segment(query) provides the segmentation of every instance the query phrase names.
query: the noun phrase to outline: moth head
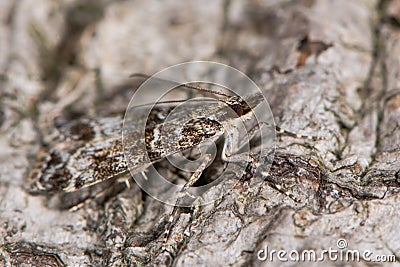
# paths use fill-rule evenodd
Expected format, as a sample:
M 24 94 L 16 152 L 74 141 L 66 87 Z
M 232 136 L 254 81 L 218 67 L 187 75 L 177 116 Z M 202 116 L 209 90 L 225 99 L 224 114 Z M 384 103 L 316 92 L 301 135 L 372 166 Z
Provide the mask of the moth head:
M 260 94 L 249 95 L 246 99 L 244 99 L 238 96 L 234 96 L 230 97 L 225 100 L 221 100 L 230 107 L 239 117 L 248 113 L 252 111 L 252 108 L 254 108 L 263 100 L 263 96 Z

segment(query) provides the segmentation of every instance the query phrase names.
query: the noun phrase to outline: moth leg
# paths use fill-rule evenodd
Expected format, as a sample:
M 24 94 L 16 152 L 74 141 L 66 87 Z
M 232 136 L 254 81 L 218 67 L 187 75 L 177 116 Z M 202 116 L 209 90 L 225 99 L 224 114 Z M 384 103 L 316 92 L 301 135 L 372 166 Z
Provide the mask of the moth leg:
M 283 129 L 282 128 L 278 126 L 274 126 L 267 122 L 262 121 L 257 124 L 249 130 L 244 141 L 243 141 L 241 145 L 239 145 L 239 150 L 245 144 L 254 138 L 255 134 L 260 131 L 261 126 L 269 127 L 274 129 L 277 135 L 284 136 L 288 136 L 293 138 L 310 140 L 315 141 L 321 140 L 325 140 L 327 138 L 320 136 L 316 136 L 304 135 L 293 132 Z
M 302 139 L 312 140 L 313 141 L 323 140 L 327 139 L 325 137 L 313 136 L 303 135 L 288 131 L 279 127 L 280 126 L 275 126 L 276 132 L 279 135 L 284 135 L 295 138 Z
M 166 225 L 166 229 L 164 233 L 163 244 L 162 251 L 166 251 L 170 253 L 172 252 L 167 248 L 167 243 L 169 239 L 173 226 L 177 221 L 179 217 L 178 215 L 178 211 L 181 206 L 184 202 L 184 197 L 188 196 L 192 198 L 196 197 L 192 195 L 186 191 L 199 179 L 204 170 L 212 159 L 212 155 L 206 154 L 204 156 L 204 160 L 197 169 L 191 176 L 187 182 L 183 186 L 179 192 L 176 202 L 172 211 L 169 217 Z
M 222 158 L 225 161 L 230 162 L 234 162 L 238 161 L 243 160 L 243 156 L 237 157 L 236 152 L 241 150 L 245 145 L 249 143 L 260 130 L 261 126 L 273 127 L 277 135 L 289 136 L 290 137 L 315 141 L 321 140 L 325 140 L 325 137 L 314 136 L 304 135 L 299 134 L 283 129 L 278 126 L 274 126 L 267 122 L 260 122 L 251 128 L 248 132 L 244 139 L 239 142 L 239 134 L 237 130 L 233 129 L 225 134 L 225 141 L 223 149 Z
M 131 188 L 131 186 L 130 182 L 132 178 L 130 175 L 125 175 L 123 176 L 119 178 L 118 178 L 117 182 L 123 184 L 124 184 L 127 189 Z
M 233 155 L 240 149 L 239 144 L 239 133 L 237 129 L 233 126 L 232 125 L 232 129 L 229 130 L 224 133 L 224 142 L 223 146 L 222 155 L 221 156 L 223 161 L 228 162 L 230 162 L 230 159 L 234 161 L 234 157 Z
M 250 151 L 237 153 L 247 145 L 249 146 L 250 140 L 254 137 L 256 132 L 259 131 L 259 127 L 255 126 L 248 133 L 243 139 L 239 141 L 239 132 L 235 129 L 225 134 L 225 139 L 224 143 L 221 157 L 224 162 L 248 162 L 252 161 L 252 156 L 250 155 Z
M 239 134 L 239 130 L 233 124 L 225 133 L 225 140 L 222 153 L 222 160 L 228 162 L 236 162 L 241 161 L 247 157 L 242 156 L 238 156 L 238 151 L 242 150 L 246 145 L 249 145 L 249 143 L 255 136 L 260 130 L 260 125 L 265 125 L 271 127 L 270 123 L 263 122 L 259 122 L 261 123 L 255 125 L 247 131 L 246 135 L 242 137 Z
M 68 209 L 68 211 L 73 212 L 75 212 L 82 208 L 85 204 L 86 203 L 88 203 L 91 198 L 88 198 L 83 201 L 75 205 Z
M 239 133 L 236 131 L 232 131 L 231 134 L 226 134 L 221 157 L 224 162 L 239 164 L 245 164 L 240 168 L 240 172 L 236 171 L 232 169 L 235 174 L 235 176 L 240 178 L 240 180 L 247 180 L 253 177 L 260 163 L 260 155 L 255 154 L 250 152 L 249 150 L 244 152 L 239 152 L 246 145 L 250 146 L 249 143 L 255 135 L 260 129 L 259 125 L 256 125 L 249 130 L 247 135 L 239 143 Z
M 270 176 L 269 174 L 264 172 L 262 175 L 264 177 L 264 181 L 268 181 L 267 182 L 271 188 L 284 195 L 285 195 L 294 201 L 294 202 L 299 203 L 301 204 L 303 201 L 292 193 L 286 190 L 280 185 L 279 185 L 268 177 Z

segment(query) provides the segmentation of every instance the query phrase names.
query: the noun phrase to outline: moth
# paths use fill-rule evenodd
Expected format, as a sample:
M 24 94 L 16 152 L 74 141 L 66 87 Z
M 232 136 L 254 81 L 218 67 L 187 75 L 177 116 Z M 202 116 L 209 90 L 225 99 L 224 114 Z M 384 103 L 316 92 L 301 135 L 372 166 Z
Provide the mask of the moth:
M 212 105 L 207 99 L 191 102 L 190 109 L 177 110 L 177 105 L 182 101 L 164 101 L 155 105 L 147 116 L 124 120 L 123 114 L 106 117 L 93 118 L 87 117 L 60 123 L 56 127 L 58 133 L 46 149 L 42 152 L 29 176 L 31 187 L 31 192 L 37 193 L 62 191 L 71 192 L 111 179 L 117 178 L 128 173 L 135 174 L 143 173 L 153 164 L 179 152 L 186 151 L 210 141 L 215 142 L 224 135 L 224 141 L 221 156 L 224 163 L 232 160 L 241 147 L 240 135 L 236 126 L 236 122 L 249 120 L 253 115 L 253 108 L 258 106 L 264 99 L 261 93 L 249 94 L 243 98 L 217 91 L 207 89 L 190 84 L 175 84 L 178 86 L 217 96 Z M 183 204 L 183 196 L 177 196 L 175 204 L 166 224 L 162 250 L 170 253 L 171 249 L 166 246 L 179 207 Z M 182 187 L 179 193 L 184 193 L 196 183 L 212 158 L 207 154 L 201 163 Z M 247 178 L 253 176 L 259 160 L 251 155 L 237 158 L 247 164 L 242 175 Z M 278 133 L 311 140 L 319 140 L 319 137 L 299 135 L 282 129 L 276 126 L 269 125 Z M 173 111 L 173 119 L 166 120 Z M 143 133 L 139 126 L 144 124 L 145 128 Z M 141 107 L 133 107 L 139 113 Z M 124 129 L 124 144 L 122 137 L 122 129 Z
M 218 100 L 222 105 L 208 105 L 207 101 L 193 102 L 193 109 L 203 109 L 203 115 L 196 114 L 182 126 L 182 121 L 177 118 L 166 123 L 165 119 L 179 101 L 172 101 L 162 102 L 152 109 L 148 117 L 142 119 L 146 120 L 146 126 L 144 135 L 140 135 L 137 131 L 138 127 L 143 121 L 130 121 L 127 127 L 126 140 L 128 146 L 132 148 L 124 155 L 122 140 L 123 114 L 97 118 L 84 117 L 57 125 L 58 133 L 47 149 L 41 152 L 35 165 L 29 175 L 29 179 L 31 186 L 31 192 L 35 193 L 65 191 L 72 192 L 128 173 L 128 166 L 125 155 L 129 155 L 131 173 L 138 173 L 143 172 L 151 165 L 169 156 L 196 146 L 207 140 L 214 141 L 224 134 L 224 125 L 232 123 L 232 119 L 227 121 L 227 113 L 234 112 L 238 119 L 247 120 L 253 108 L 263 101 L 262 94 L 252 94 L 243 99 L 238 97 L 188 84 L 181 84 L 179 86 L 219 96 Z M 294 137 L 315 140 L 321 139 L 319 137 L 299 135 L 282 129 L 275 125 L 276 132 Z M 225 143 L 222 154 L 225 160 L 235 149 L 232 140 Z M 166 137 L 159 136 L 162 131 L 165 135 L 179 145 L 169 146 L 165 144 Z M 178 128 L 181 129 L 179 133 L 169 133 Z M 149 77 L 142 74 L 136 74 L 134 76 Z M 138 140 L 138 136 L 145 137 Z
M 138 173 L 143 172 L 151 165 L 173 154 L 196 146 L 207 140 L 215 140 L 225 133 L 223 123 L 230 123 L 223 120 L 229 112 L 234 112 L 238 117 L 244 118 L 251 113 L 250 105 L 256 106 L 263 98 L 261 94 L 252 95 L 245 99 L 206 89 L 184 83 L 184 87 L 218 95 L 224 97 L 218 100 L 222 105 L 210 106 L 201 102 L 194 102 L 194 108 L 206 110 L 202 116 L 193 117 L 182 126 L 182 121 L 178 118 L 167 122 L 163 121 L 175 106 L 169 101 L 153 108 L 148 117 L 144 118 L 146 122 L 144 138 L 139 138 L 138 127 L 143 121 L 130 121 L 127 127 L 126 139 L 127 146 L 132 148 L 124 155 L 121 130 L 123 126 L 123 115 L 98 118 L 81 118 L 64 123 L 57 127 L 58 134 L 46 150 L 42 152 L 29 176 L 32 192 L 52 192 L 61 191 L 72 192 L 125 174 L 129 171 L 125 155 L 129 157 L 131 172 Z M 161 132 L 168 134 L 175 128 L 180 128 L 180 133 L 172 133 L 168 138 L 174 139 L 176 146 L 169 146 L 161 143 Z M 224 155 L 228 153 L 232 144 L 226 144 L 224 148 Z

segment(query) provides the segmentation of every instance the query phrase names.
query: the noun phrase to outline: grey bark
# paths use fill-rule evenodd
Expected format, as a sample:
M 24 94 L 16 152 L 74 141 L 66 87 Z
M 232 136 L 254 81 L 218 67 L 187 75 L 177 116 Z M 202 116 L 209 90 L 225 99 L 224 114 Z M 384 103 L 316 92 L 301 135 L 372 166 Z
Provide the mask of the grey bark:
M 0 265 L 52 266 L 157 265 L 196 266 L 288 266 L 294 262 L 262 261 L 256 255 L 264 248 L 289 251 L 337 249 L 337 239 L 346 239 L 349 250 L 372 251 L 374 255 L 394 255 L 398 262 L 400 255 L 399 214 L 397 210 L 400 179 L 400 1 L 341 0 L 265 1 L 142 1 L 95 1 L 5 0 L 0 2 L 0 65 L 2 74 L 0 93 Z M 74 213 L 66 209 L 88 195 L 93 195 L 103 187 L 114 186 L 113 182 L 76 193 L 35 196 L 28 193 L 27 176 L 41 147 L 54 127 L 52 119 L 55 115 L 75 113 L 100 116 L 117 111 L 128 104 L 135 82 L 128 78 L 131 73 L 139 72 L 151 74 L 173 64 L 193 60 L 212 60 L 233 66 L 253 78 L 266 96 L 274 114 L 276 123 L 283 128 L 304 134 L 326 136 L 326 141 L 307 141 L 284 137 L 278 138 L 276 155 L 264 183 L 255 187 L 247 180 L 213 204 L 181 213 L 172 234 L 177 241 L 172 255 L 158 254 L 160 238 L 171 208 L 146 195 L 135 185 L 128 189 L 117 188 L 118 193 L 109 198 L 91 201 Z M 365 266 L 371 264 L 365 260 L 349 262 L 327 260 L 323 262 L 300 262 L 299 265 L 344 265 Z

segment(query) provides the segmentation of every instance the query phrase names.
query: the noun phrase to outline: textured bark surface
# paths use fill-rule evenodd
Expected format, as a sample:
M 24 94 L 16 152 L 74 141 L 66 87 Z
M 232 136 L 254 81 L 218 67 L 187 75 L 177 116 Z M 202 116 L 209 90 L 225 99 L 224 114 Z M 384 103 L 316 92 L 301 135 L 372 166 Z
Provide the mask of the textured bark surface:
M 282 261 L 260 261 L 256 255 L 263 248 L 290 251 L 337 249 L 337 239 L 344 238 L 350 250 L 371 251 L 374 255 L 394 255 L 398 261 L 400 254 L 399 214 L 400 152 L 400 1 L 345 0 L 257 1 L 158 1 L 2 0 L 0 4 L 0 65 L 1 69 L 0 94 L 0 265 L 15 266 L 23 263 L 34 266 L 136 265 L 217 266 L 280 266 Z M 124 190 L 111 182 L 76 193 L 35 196 L 28 193 L 27 176 L 42 145 L 54 127 L 53 118 L 61 114 L 81 114 L 99 116 L 121 110 L 128 104 L 136 82 L 128 78 L 131 73 L 139 72 L 151 74 L 173 64 L 194 60 L 210 60 L 225 63 L 249 75 L 262 89 L 273 111 L 277 126 L 303 134 L 326 136 L 326 141 L 307 141 L 284 137 L 278 138 L 276 156 L 263 184 L 253 187 L 251 181 L 244 182 L 214 204 L 182 212 L 173 230 L 171 240 L 175 240 L 173 254 L 158 253 L 165 223 L 172 208 L 146 196 L 136 185 Z M 89 202 L 74 213 L 67 209 L 81 198 L 112 185 L 116 193 L 111 197 Z M 347 263 L 326 260 L 322 263 L 300 263 L 306 265 L 339 265 Z M 366 260 L 351 263 L 358 266 L 369 265 Z

